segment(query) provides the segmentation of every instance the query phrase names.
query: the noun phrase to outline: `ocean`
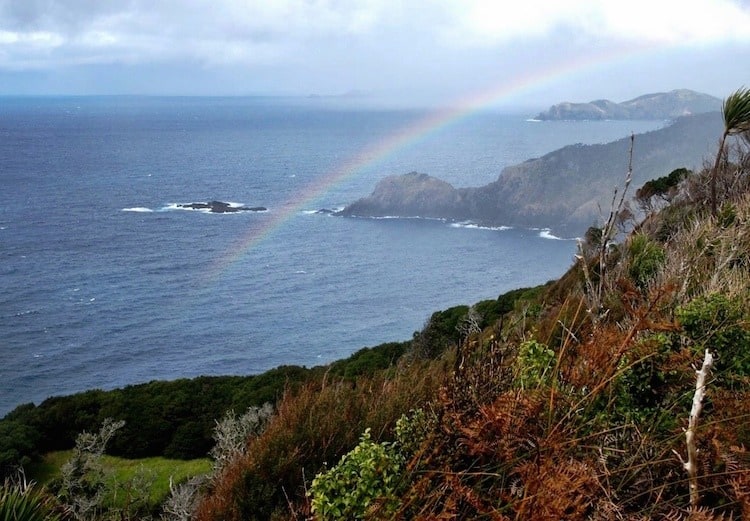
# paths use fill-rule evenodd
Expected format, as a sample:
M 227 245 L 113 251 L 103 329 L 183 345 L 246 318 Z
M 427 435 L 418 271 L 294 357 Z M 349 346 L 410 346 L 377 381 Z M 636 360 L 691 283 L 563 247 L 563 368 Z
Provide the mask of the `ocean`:
M 663 126 L 660 121 L 535 122 L 525 113 L 477 111 L 431 127 L 419 124 L 431 115 L 423 110 L 392 110 L 339 106 L 332 100 L 266 98 L 50 97 L 0 97 L 0 417 L 18 405 L 93 388 L 109 389 L 152 380 L 224 374 L 255 374 L 283 364 L 318 365 L 342 358 L 365 346 L 411 338 L 433 311 L 495 297 L 511 289 L 539 284 L 560 276 L 571 264 L 577 243 L 542 230 L 510 228 L 483 229 L 470 224 L 418 219 L 366 219 L 335 217 L 317 210 L 338 208 L 370 193 L 381 177 L 413 171 L 428 173 L 458 186 L 478 186 L 495 180 L 503 168 L 569 144 L 606 142 Z M 267 210 L 217 213 L 178 206 L 215 200 Z M 400 133 L 409 139 L 391 140 Z

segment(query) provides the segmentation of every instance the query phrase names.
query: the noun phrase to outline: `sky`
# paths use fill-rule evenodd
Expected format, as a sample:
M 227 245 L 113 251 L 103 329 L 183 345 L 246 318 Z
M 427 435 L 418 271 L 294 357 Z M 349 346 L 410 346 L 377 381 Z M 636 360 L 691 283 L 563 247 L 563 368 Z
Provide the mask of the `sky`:
M 585 101 L 602 98 L 622 101 L 647 93 L 687 88 L 723 97 L 744 85 L 750 87 L 750 0 L 207 0 L 0 0 L 0 95 L 66 95 L 70 94 L 340 96 L 404 105 L 448 105 L 476 97 L 486 104 L 546 107 L 559 101 Z

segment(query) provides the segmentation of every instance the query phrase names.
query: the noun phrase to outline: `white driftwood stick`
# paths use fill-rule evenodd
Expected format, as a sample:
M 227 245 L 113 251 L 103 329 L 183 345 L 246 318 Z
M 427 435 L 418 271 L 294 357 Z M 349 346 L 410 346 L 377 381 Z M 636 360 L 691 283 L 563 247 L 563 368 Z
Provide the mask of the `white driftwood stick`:
M 687 461 L 682 461 L 684 467 L 688 474 L 690 498 L 690 504 L 692 508 L 696 508 L 699 502 L 697 468 L 697 449 L 695 445 L 695 438 L 697 425 L 702 408 L 705 391 L 706 380 L 713 364 L 713 355 L 706 349 L 702 366 L 700 370 L 696 371 L 696 387 L 692 403 L 689 420 L 688 427 L 685 433 L 687 450 Z

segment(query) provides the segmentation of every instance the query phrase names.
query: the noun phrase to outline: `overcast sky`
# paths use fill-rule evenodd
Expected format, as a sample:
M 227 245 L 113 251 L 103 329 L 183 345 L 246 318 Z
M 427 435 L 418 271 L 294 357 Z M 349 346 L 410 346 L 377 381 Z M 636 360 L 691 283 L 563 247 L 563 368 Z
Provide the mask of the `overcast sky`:
M 375 99 L 409 102 L 449 103 L 479 95 L 500 104 L 548 105 L 562 100 L 577 101 L 605 98 L 621 101 L 649 92 L 689 88 L 722 97 L 744 84 L 750 86 L 750 0 L 424 0 L 0 0 L 0 94 L 336 95 L 356 91 Z

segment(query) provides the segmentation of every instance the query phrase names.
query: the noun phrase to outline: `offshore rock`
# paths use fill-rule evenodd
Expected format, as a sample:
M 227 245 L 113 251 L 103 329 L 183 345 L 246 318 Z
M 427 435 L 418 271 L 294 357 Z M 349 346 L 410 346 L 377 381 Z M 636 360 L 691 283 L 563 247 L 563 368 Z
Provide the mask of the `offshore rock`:
M 233 213 L 250 211 L 254 212 L 267 211 L 267 208 L 259 206 L 258 207 L 234 206 L 229 203 L 218 201 L 210 201 L 206 203 L 198 202 L 182 204 L 178 204 L 177 207 L 182 208 L 198 210 L 207 210 L 212 213 Z

